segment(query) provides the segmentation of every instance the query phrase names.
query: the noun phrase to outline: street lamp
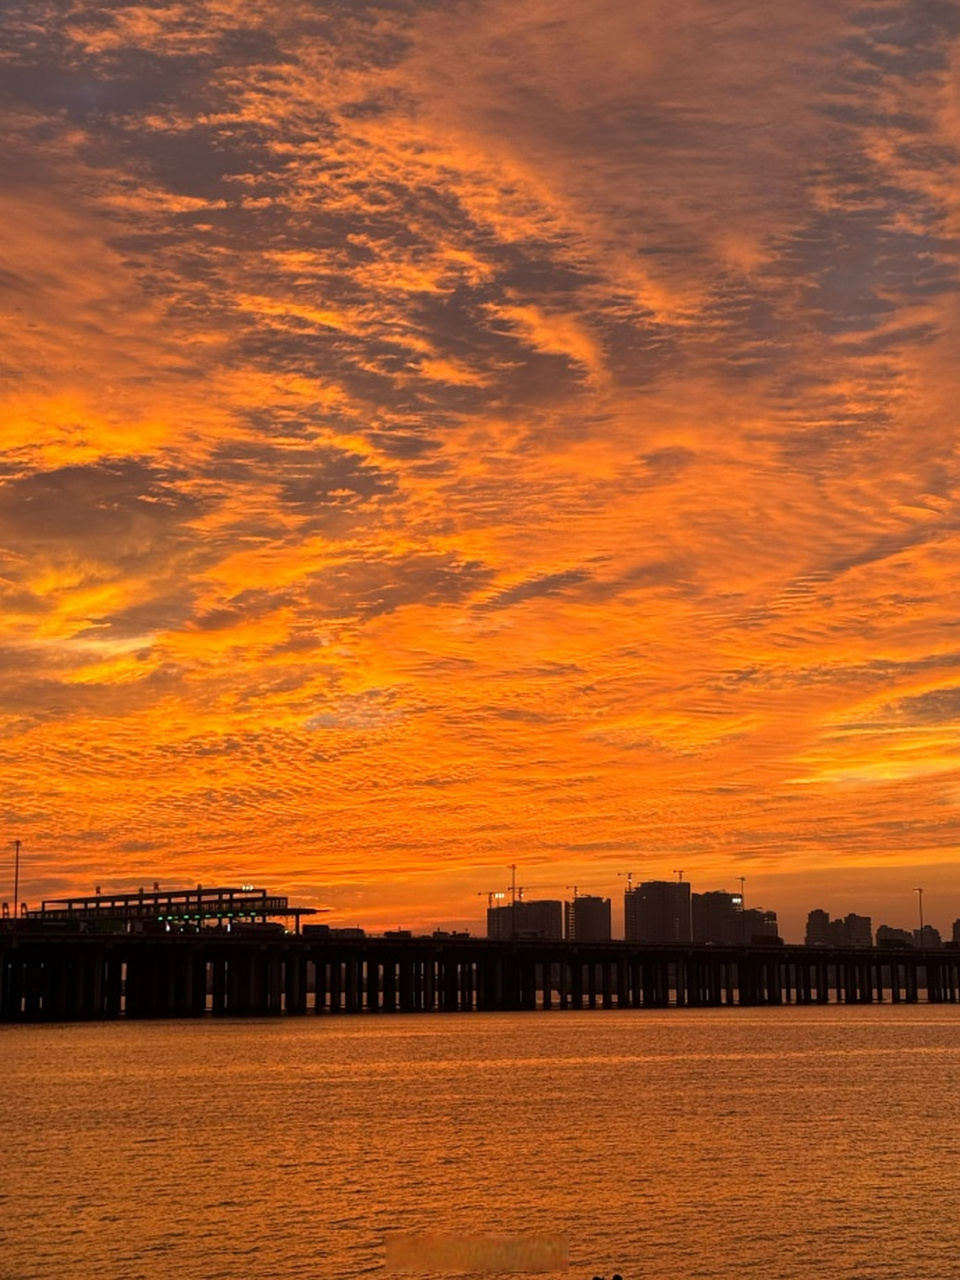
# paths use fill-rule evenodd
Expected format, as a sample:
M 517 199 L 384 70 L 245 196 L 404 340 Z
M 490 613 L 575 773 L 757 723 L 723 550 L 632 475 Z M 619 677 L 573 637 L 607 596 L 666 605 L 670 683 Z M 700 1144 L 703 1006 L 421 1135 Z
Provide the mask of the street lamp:
M 19 914 L 19 868 L 21 841 L 18 838 L 13 841 L 15 853 L 14 884 L 13 913 L 14 928 L 16 928 Z
M 919 933 L 919 944 L 922 948 L 924 944 L 924 930 L 923 907 L 923 888 L 917 888 L 916 891 L 918 895 L 919 922 L 920 926 Z

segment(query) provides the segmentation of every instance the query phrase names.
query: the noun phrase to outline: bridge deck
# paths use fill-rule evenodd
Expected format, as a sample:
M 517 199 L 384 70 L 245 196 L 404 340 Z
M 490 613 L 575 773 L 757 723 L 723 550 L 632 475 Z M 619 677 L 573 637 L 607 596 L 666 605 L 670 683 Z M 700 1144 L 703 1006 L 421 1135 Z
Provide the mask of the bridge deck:
M 297 934 L 239 937 L 215 930 L 152 935 L 49 932 L 22 922 L 0 933 L 0 1021 L 170 1017 L 370 1013 L 777 1005 L 786 1003 L 957 1002 L 960 997 L 960 949 L 912 950 L 769 947 L 652 946 L 621 942 L 594 943 L 415 938 L 311 939 Z

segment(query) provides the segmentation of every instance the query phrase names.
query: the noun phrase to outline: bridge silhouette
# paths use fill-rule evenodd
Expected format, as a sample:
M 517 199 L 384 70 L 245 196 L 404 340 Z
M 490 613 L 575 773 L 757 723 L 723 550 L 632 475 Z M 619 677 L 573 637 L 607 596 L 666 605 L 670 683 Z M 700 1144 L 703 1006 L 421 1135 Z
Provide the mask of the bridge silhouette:
M 956 1003 L 960 997 L 960 949 L 767 947 L 665 946 L 621 942 L 581 943 L 567 941 L 410 938 L 316 938 L 284 933 L 250 937 L 209 929 L 193 933 L 100 935 L 42 930 L 22 920 L 0 933 L 0 1021 L 58 1021 L 87 1019 L 233 1017 L 320 1014 L 463 1012 L 872 1003 L 878 1001 Z

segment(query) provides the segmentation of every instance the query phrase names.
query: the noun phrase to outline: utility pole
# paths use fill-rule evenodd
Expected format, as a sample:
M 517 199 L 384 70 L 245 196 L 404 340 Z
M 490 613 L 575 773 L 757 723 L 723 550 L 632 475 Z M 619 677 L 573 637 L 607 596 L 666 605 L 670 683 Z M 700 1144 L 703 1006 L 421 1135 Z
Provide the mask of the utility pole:
M 19 913 L 19 868 L 21 843 L 20 839 L 15 839 L 13 842 L 15 853 L 14 886 L 13 909 L 14 907 L 14 928 L 17 928 Z

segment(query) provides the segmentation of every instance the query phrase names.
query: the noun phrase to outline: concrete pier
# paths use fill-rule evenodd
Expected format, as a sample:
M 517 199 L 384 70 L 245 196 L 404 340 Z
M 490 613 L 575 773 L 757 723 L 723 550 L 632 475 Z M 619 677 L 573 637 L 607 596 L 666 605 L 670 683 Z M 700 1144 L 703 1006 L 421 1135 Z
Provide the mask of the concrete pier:
M 773 1006 L 785 1003 L 957 1002 L 960 997 L 960 949 L 833 949 L 796 946 L 770 947 L 648 946 L 621 942 L 593 943 L 414 938 L 315 939 L 292 933 L 253 939 L 211 931 L 162 935 L 53 933 L 21 925 L 0 932 L 0 1021 L 67 1021 L 91 1019 L 285 1016 L 369 1013 L 588 1009 L 744 1006 Z

